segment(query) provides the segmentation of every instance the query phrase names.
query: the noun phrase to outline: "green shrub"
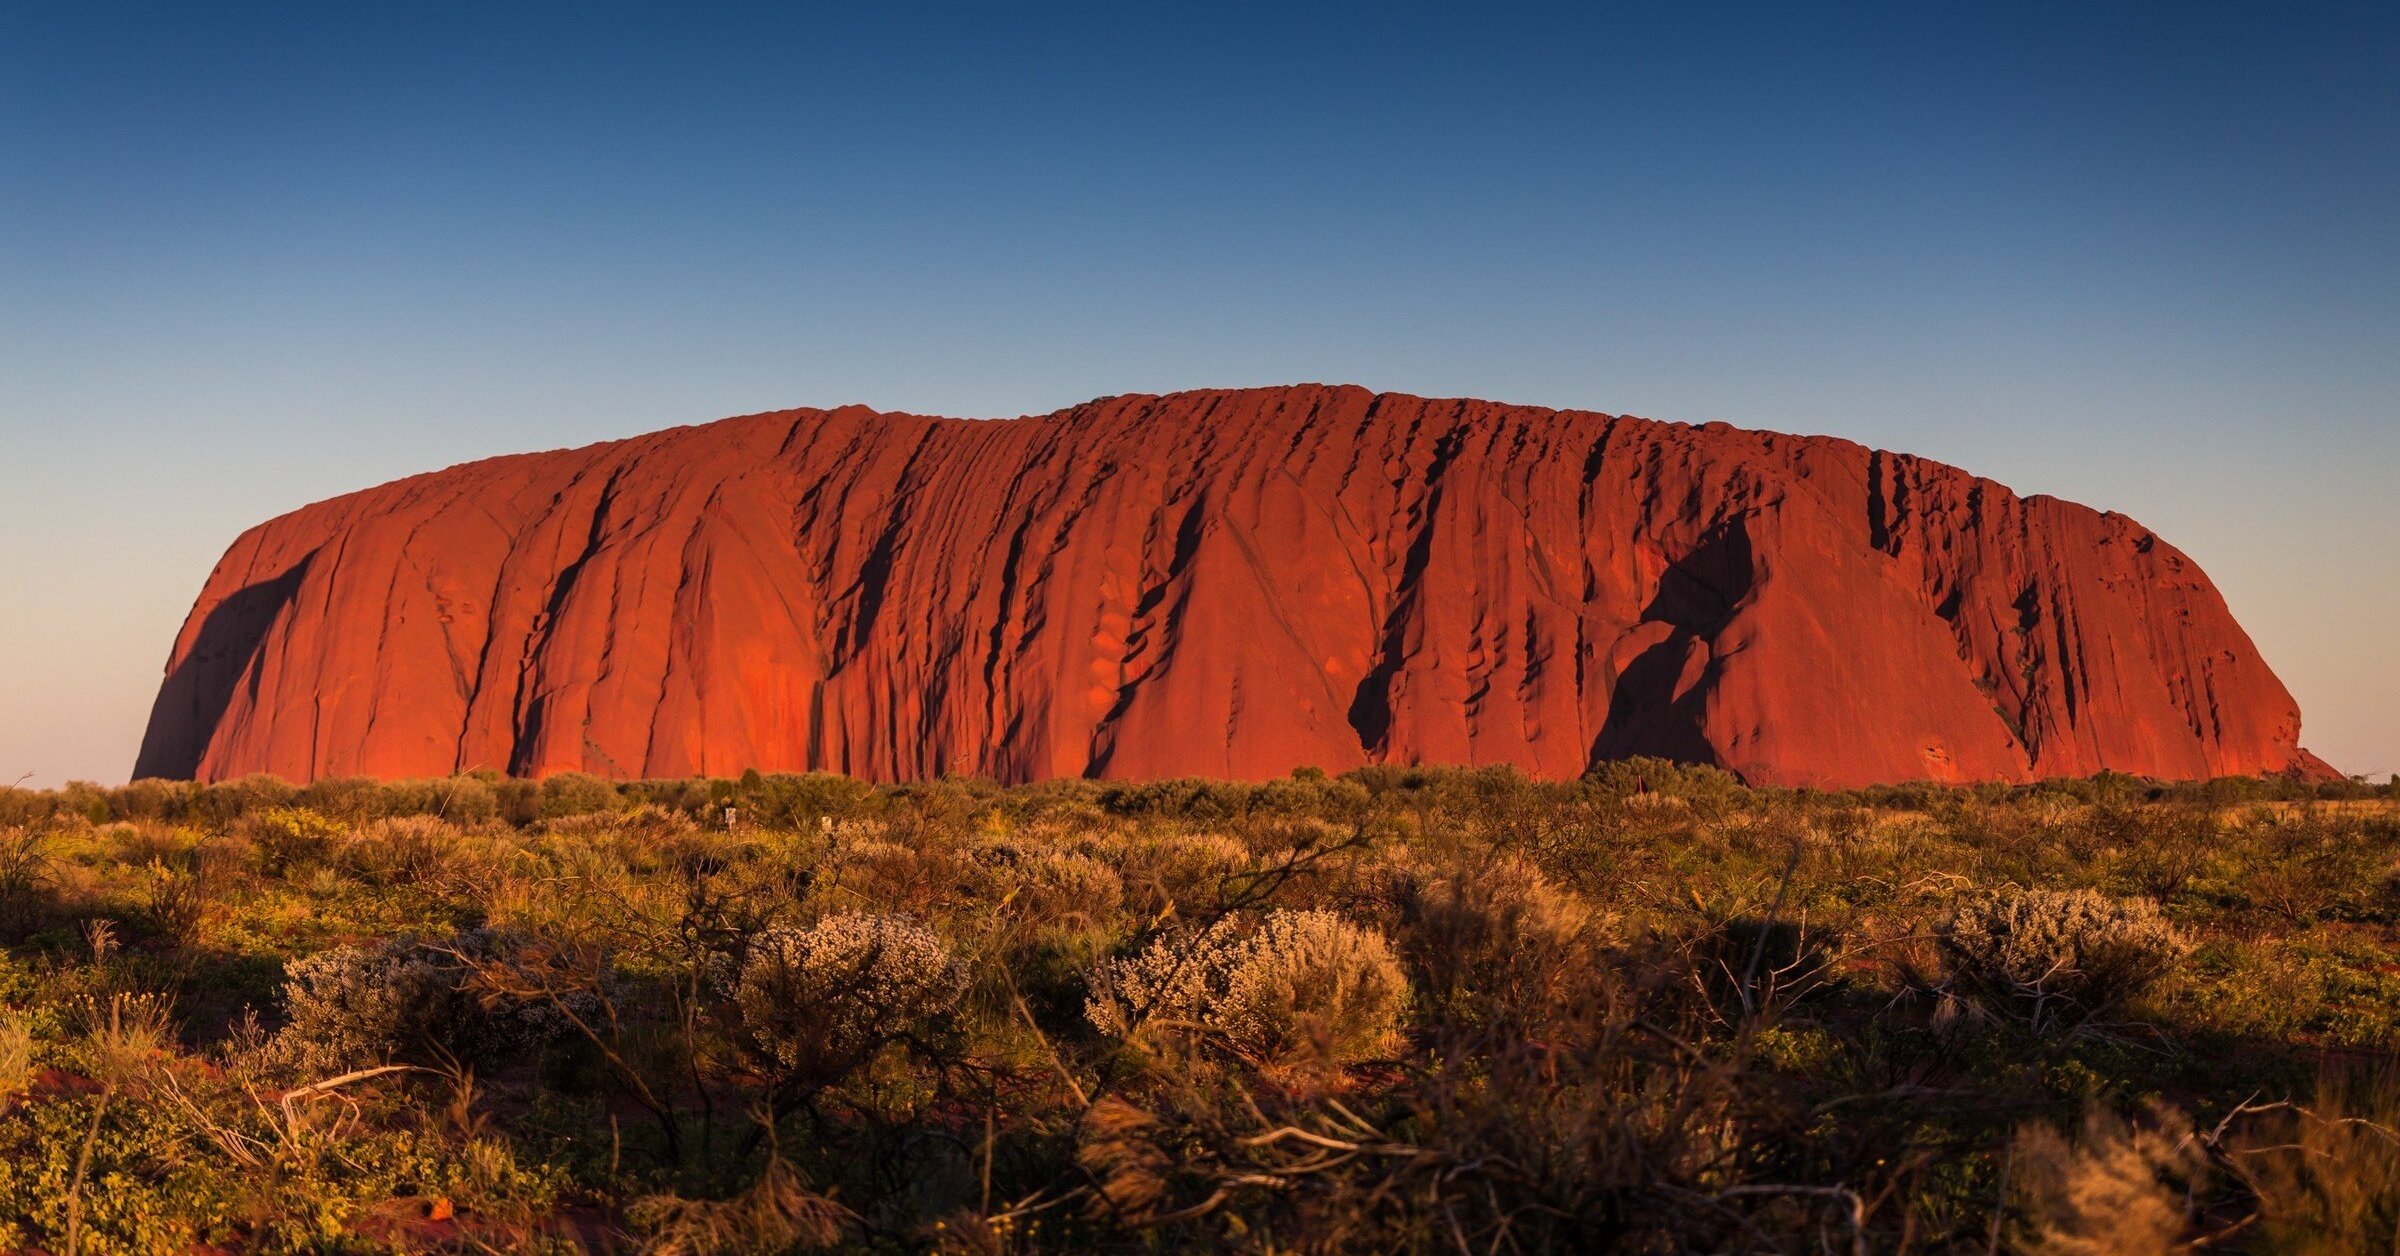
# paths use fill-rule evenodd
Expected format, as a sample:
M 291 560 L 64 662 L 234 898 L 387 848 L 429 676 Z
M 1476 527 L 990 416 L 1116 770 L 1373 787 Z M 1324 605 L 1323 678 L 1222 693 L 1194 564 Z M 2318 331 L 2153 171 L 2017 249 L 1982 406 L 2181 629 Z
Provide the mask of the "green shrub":
M 241 828 L 257 852 L 261 871 L 270 876 L 285 876 L 298 869 L 322 865 L 348 833 L 347 827 L 309 809 L 277 806 L 265 808 L 248 814 Z
M 291 805 L 297 793 L 296 788 L 277 777 L 259 774 L 200 787 L 189 801 L 188 812 L 191 818 L 214 824 L 229 825 L 260 810 Z
M 1468 1023 L 1482 1023 L 1495 1016 L 1520 1016 L 1556 1006 L 1566 1000 L 1566 987 L 1584 978 L 1598 960 L 1595 950 L 1604 921 L 1587 902 L 1550 882 L 1526 860 L 1506 859 L 1480 864 L 1395 871 L 1387 891 L 1416 984 L 1431 1009 Z
M 48 924 L 50 903 L 47 890 L 52 873 L 47 830 L 22 827 L 0 828 L 0 937 L 14 939 Z
M 1717 767 L 1641 756 L 1596 763 L 1583 777 L 1586 788 L 1601 796 L 1620 799 L 1647 794 L 1719 806 L 1746 795 L 1747 791 L 1738 777 Z
M 360 824 L 384 814 L 390 800 L 385 786 L 371 777 L 322 778 L 301 787 L 292 800 L 294 805 L 353 824 Z
M 539 786 L 538 816 L 542 819 L 553 819 L 570 816 L 610 812 L 619 805 L 619 790 L 611 782 L 588 774 L 568 772 L 556 774 L 543 779 Z
M 179 821 L 185 817 L 194 787 L 190 782 L 146 779 L 132 782 L 114 791 L 112 799 L 112 814 L 117 820 Z
M 2387 825 L 2367 825 L 2354 818 L 2313 807 L 2287 814 L 2265 813 L 2229 834 L 2236 840 L 2238 867 L 2228 888 L 2296 926 L 2323 920 L 2371 916 L 2391 906 L 2382 900 L 2395 855 L 2400 853 L 2400 836 Z
M 388 817 L 429 816 L 462 826 L 472 826 L 499 818 L 498 797 L 491 782 L 475 776 L 460 775 L 443 778 L 401 781 L 384 784 L 372 806 L 374 814 Z

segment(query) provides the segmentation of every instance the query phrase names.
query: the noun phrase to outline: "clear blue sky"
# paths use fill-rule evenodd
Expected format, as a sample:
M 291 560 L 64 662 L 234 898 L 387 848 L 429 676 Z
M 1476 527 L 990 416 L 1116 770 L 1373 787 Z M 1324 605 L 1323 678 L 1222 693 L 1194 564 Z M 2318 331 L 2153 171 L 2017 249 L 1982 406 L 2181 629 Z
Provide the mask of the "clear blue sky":
M 2349 771 L 2400 770 L 2400 5 L 1647 5 L 1607 11 L 1098 5 L 1080 9 L 842 7 L 0 4 L 0 780 L 124 779 L 174 631 L 214 560 L 242 527 L 308 501 L 448 463 L 783 406 L 852 403 L 984 417 L 1046 411 L 1104 393 L 1315 380 L 1848 436 L 2134 515 L 2198 557 L 2304 705 L 2307 743 Z

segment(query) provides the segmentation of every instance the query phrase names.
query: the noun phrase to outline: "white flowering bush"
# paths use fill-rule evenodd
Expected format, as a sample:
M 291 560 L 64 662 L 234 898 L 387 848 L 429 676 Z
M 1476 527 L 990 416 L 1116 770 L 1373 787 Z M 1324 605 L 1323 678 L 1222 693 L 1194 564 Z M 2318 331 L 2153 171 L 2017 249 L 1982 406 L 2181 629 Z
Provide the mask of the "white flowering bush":
M 2120 900 L 2088 889 L 2066 890 L 2010 889 L 1958 904 L 1936 928 L 1936 941 L 1945 963 L 1951 993 L 1987 1015 L 2017 1019 L 2041 1034 L 2077 1028 L 2147 989 L 2189 948 L 2177 931 L 2147 899 Z
M 1201 1030 L 1248 1059 L 1285 1066 L 1315 1064 L 1336 1068 L 1384 1054 L 1395 1048 L 1410 987 L 1386 939 L 1327 910 L 1274 911 L 1253 922 L 1225 919 L 1207 930 L 1158 941 L 1136 955 L 1108 963 L 1096 974 L 1086 1016 L 1104 1032 L 1123 1037 L 1149 1031 Z
M 825 1081 L 836 1078 L 862 1063 L 887 1044 L 920 1032 L 955 1008 L 966 987 L 965 971 L 935 933 L 906 918 L 891 915 L 847 914 L 828 917 L 805 929 L 781 928 L 766 931 L 752 942 L 733 982 L 732 997 L 748 1047 L 789 1073 Z
M 471 986 L 470 963 L 501 958 L 513 944 L 510 939 L 488 930 L 474 930 L 440 941 L 394 940 L 372 947 L 337 947 L 288 964 L 283 992 L 286 1023 L 276 1036 L 272 1053 L 280 1062 L 305 1071 L 336 1072 L 393 1061 L 490 1060 L 560 1037 L 571 1023 L 548 1001 L 484 999 Z
M 422 955 L 395 954 L 385 948 L 345 947 L 312 955 L 287 965 L 284 998 L 287 1022 L 275 1041 L 284 1059 L 299 1068 L 321 1071 L 339 1071 L 389 1059 L 396 1049 L 436 1035 L 425 1032 L 449 1018 L 451 986 L 448 975 Z

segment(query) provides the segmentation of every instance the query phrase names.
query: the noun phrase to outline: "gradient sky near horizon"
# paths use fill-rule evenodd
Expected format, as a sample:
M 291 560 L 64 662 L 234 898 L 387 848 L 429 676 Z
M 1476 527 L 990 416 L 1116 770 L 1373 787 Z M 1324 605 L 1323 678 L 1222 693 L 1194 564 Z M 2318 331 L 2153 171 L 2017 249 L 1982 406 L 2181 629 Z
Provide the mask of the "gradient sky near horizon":
M 0 782 L 125 779 L 174 634 L 213 563 L 242 528 L 307 502 L 441 465 L 785 406 L 849 404 L 985 417 L 1047 411 L 1107 393 L 1313 381 L 1841 435 L 2136 516 L 2200 561 L 2304 708 L 2304 742 L 2348 772 L 2400 771 L 2400 4 L 1656 5 L 1538 10 L 1097 5 L 1082 7 L 0 4 Z

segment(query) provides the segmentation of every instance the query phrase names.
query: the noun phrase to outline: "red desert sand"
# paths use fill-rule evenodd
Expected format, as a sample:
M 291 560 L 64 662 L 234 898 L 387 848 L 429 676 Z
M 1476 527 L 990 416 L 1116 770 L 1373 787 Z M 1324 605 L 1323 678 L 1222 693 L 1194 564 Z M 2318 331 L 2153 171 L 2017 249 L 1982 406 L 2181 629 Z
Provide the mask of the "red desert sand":
M 2113 770 L 2164 778 L 2329 770 L 2298 746 L 2298 709 L 2196 564 L 2135 521 L 1846 441 L 1332 386 L 1111 397 L 1045 417 L 973 422 L 847 408 L 766 413 L 573 450 L 489 459 L 311 505 L 243 534 L 214 572 L 176 643 L 135 772 L 142 777 L 424 777 L 478 769 L 635 778 L 822 769 L 883 781 L 941 775 L 1255 778 L 1373 763 L 1506 764 L 1551 779 L 1633 753 L 1718 764 L 1759 785 L 2016 780 Z

